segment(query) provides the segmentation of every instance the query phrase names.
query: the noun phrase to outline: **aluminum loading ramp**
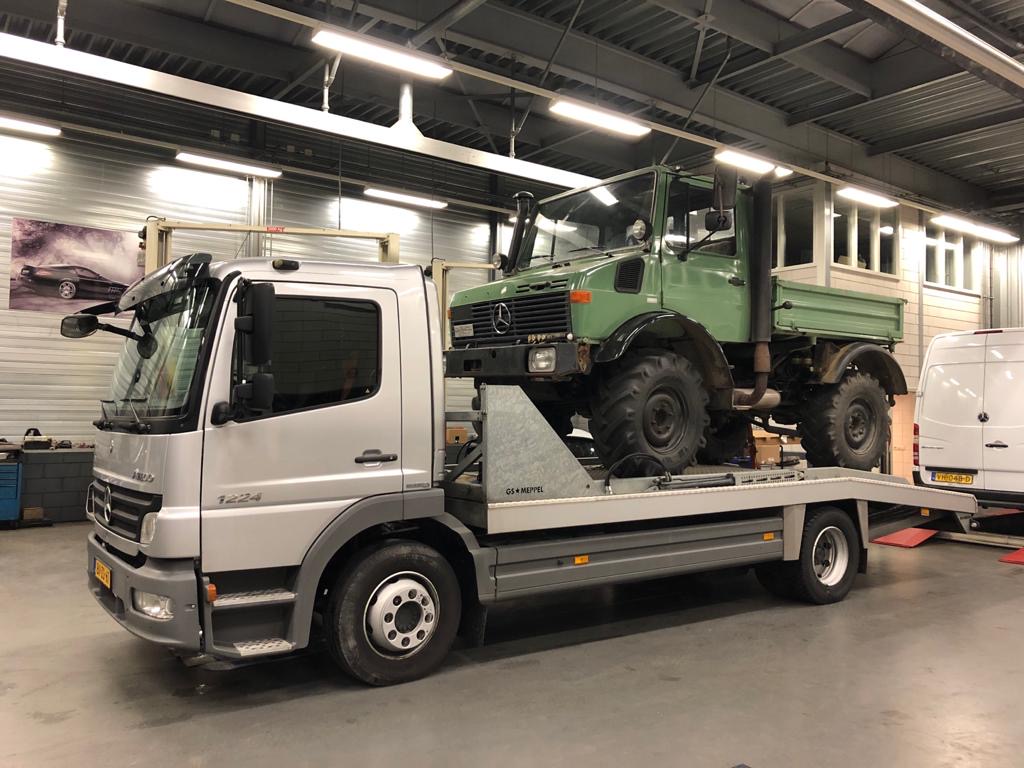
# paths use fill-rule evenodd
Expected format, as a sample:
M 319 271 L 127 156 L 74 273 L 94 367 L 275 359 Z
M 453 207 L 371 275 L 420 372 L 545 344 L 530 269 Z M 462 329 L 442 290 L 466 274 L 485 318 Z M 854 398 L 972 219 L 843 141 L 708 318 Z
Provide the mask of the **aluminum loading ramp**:
M 783 538 L 802 526 L 806 507 L 827 504 L 855 504 L 862 529 L 876 535 L 870 521 L 877 520 L 882 533 L 946 518 L 955 530 L 965 532 L 978 506 L 973 496 L 952 491 L 918 487 L 900 477 L 838 468 L 766 471 L 740 470 L 703 475 L 691 474 L 659 477 L 608 479 L 588 472 L 570 452 L 518 386 L 480 385 L 480 410 L 448 414 L 451 421 L 472 422 L 480 439 L 467 447 L 464 458 L 446 475 L 447 510 L 471 527 L 493 535 L 673 519 L 759 510 L 783 510 Z

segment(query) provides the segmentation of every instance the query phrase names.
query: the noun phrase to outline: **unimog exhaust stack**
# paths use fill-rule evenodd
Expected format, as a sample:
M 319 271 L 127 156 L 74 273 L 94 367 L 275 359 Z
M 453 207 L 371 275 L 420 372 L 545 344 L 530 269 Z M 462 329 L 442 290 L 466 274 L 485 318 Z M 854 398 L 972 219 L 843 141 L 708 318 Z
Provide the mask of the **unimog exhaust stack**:
M 778 393 L 768 393 L 768 380 L 771 370 L 770 342 L 772 331 L 771 253 L 772 249 L 772 182 L 768 179 L 762 179 L 754 184 L 752 247 L 750 251 L 749 275 L 750 279 L 750 340 L 754 343 L 753 358 L 754 385 L 752 389 L 734 389 L 734 406 L 741 408 L 752 408 L 778 402 Z M 716 173 L 715 182 L 716 190 L 715 200 L 719 201 L 718 192 L 720 175 Z

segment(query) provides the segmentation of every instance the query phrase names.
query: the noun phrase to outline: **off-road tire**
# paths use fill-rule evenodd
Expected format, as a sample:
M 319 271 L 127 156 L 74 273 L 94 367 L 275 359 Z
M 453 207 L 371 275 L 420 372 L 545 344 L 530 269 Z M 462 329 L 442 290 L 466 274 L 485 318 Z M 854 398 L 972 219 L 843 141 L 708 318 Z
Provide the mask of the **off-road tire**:
M 749 443 L 750 435 L 750 422 L 734 413 L 722 412 L 711 416 L 711 421 L 705 431 L 705 445 L 697 452 L 697 459 L 699 464 L 716 465 L 731 461 L 740 454 Z
M 428 675 L 442 664 L 454 640 L 460 623 L 462 604 L 458 579 L 447 560 L 433 548 L 415 541 L 389 540 L 367 548 L 355 554 L 341 571 L 330 594 L 323 621 L 329 654 L 343 671 L 368 684 L 382 686 L 411 681 Z M 436 613 L 436 624 L 424 643 L 411 654 L 387 653 L 376 647 L 369 638 L 366 618 L 371 599 L 394 575 L 415 574 L 433 589 L 431 600 Z
M 698 450 L 704 445 L 704 431 L 709 421 L 707 410 L 708 395 L 703 386 L 701 375 L 689 360 L 671 351 L 644 349 L 627 352 L 622 358 L 596 371 L 596 384 L 591 400 L 590 430 L 599 456 L 606 467 L 631 454 L 646 454 L 655 457 L 672 473 L 676 473 L 693 463 Z M 650 462 L 636 462 L 636 468 L 622 467 L 623 474 L 639 474 L 649 470 Z
M 870 470 L 879 464 L 885 453 L 890 437 L 889 403 L 886 393 L 875 377 L 863 372 L 855 371 L 846 374 L 839 384 L 820 387 L 803 406 L 799 427 L 801 441 L 809 464 L 820 467 L 835 466 L 861 470 Z

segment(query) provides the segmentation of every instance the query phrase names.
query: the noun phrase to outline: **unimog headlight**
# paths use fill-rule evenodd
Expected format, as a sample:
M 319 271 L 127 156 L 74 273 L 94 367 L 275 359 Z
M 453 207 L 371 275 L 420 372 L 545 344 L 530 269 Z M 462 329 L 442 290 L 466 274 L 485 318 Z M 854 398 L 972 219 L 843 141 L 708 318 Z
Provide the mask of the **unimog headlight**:
M 528 358 L 528 371 L 531 373 L 549 373 L 555 371 L 556 357 L 556 351 L 554 347 L 540 347 L 530 350 Z

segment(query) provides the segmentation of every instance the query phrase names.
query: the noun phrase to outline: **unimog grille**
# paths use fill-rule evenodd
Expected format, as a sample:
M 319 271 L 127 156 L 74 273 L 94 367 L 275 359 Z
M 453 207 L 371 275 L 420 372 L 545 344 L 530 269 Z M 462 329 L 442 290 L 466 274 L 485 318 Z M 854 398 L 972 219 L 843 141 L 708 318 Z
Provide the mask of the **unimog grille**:
M 452 344 L 457 348 L 532 343 L 563 340 L 571 330 L 569 296 L 567 292 L 532 295 L 518 295 L 505 299 L 474 304 L 452 308 Z M 455 326 L 464 326 L 472 323 L 472 336 L 459 335 Z

